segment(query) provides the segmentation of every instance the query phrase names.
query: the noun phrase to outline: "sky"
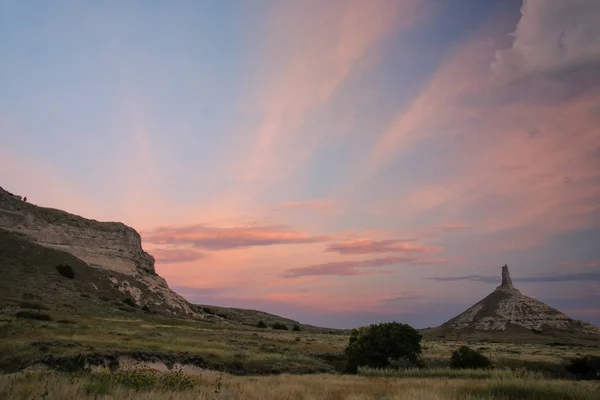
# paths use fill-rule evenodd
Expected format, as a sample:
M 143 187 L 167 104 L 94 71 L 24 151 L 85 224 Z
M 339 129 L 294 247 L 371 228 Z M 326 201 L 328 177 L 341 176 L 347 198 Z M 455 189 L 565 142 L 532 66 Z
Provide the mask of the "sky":
M 320 326 L 347 328 L 386 321 L 405 322 L 419 328 L 441 324 L 484 297 L 500 284 L 501 265 L 508 264 L 516 288 L 576 318 L 600 324 L 600 2 L 593 0 L 451 0 L 334 0 L 272 1 L 212 0 L 167 2 L 155 1 L 59 1 L 49 2 L 0 0 L 0 186 L 38 205 L 62 209 L 96 220 L 121 221 L 140 231 L 144 249 L 156 257 L 156 270 L 175 291 L 194 303 L 259 309 Z

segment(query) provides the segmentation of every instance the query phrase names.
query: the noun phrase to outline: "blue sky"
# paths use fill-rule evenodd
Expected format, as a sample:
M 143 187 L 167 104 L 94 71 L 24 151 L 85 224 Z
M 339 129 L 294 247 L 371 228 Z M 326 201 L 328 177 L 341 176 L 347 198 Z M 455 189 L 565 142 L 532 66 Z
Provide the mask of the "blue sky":
M 120 220 L 141 231 L 145 249 L 157 257 L 156 271 L 189 300 L 211 304 L 258 308 L 317 324 L 342 327 L 394 319 L 421 327 L 438 325 L 491 291 L 500 279 L 500 266 L 508 262 L 518 288 L 576 317 L 600 324 L 600 254 L 597 248 L 600 229 L 600 75 L 600 8 L 595 1 L 437 1 L 229 1 L 159 2 L 59 2 L 5 1 L 0 4 L 0 185 L 40 205 L 60 208 L 97 220 Z

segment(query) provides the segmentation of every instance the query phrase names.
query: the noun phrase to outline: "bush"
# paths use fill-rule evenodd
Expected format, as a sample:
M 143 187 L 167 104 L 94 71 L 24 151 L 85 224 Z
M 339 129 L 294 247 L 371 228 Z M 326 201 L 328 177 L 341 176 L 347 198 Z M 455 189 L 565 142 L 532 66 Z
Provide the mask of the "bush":
M 112 386 L 120 386 L 130 388 L 139 391 L 157 389 L 167 391 L 181 391 L 190 389 L 196 386 L 196 379 L 191 375 L 184 373 L 181 368 L 175 368 L 172 370 L 161 374 L 157 371 L 146 366 L 138 366 L 126 369 L 120 367 L 113 370 L 107 369 L 94 376 L 97 378 L 93 386 L 85 389 L 90 394 L 94 394 L 99 395 L 109 393 Z
M 288 330 L 287 326 L 285 324 L 276 322 L 272 325 L 272 329 L 277 330 Z
M 485 356 L 481 353 L 466 346 L 461 346 L 460 348 L 452 352 L 450 363 L 451 368 L 458 369 L 482 369 L 491 367 L 491 361 Z
M 262 320 L 258 322 L 257 327 L 260 328 L 267 328 L 267 326 L 264 321 L 263 322 Z
M 59 274 L 67 278 L 72 279 L 76 276 L 71 266 L 60 264 L 62 265 L 57 265 L 56 268 L 58 270 Z
M 600 356 L 583 356 L 583 357 L 572 359 L 566 368 L 568 372 L 578 377 L 583 379 L 596 380 L 600 380 Z
M 297 324 L 295 324 L 293 328 L 293 331 L 301 331 L 301 329 L 299 325 Z
M 48 308 L 41 304 L 32 302 L 23 301 L 19 304 L 21 308 L 39 310 L 47 310 Z
M 356 373 L 358 367 L 363 366 L 375 368 L 381 368 L 390 367 L 390 361 L 395 360 L 406 359 L 412 365 L 416 364 L 421 353 L 421 343 L 422 336 L 417 330 L 406 324 L 393 322 L 389 323 L 383 323 L 353 330 L 349 340 L 349 344 L 345 351 L 348 358 L 347 372 Z
M 52 319 L 49 315 L 30 311 L 19 311 L 14 315 L 18 318 L 22 318 L 38 320 L 43 321 L 52 321 Z
M 123 298 L 123 303 L 124 303 L 130 306 L 131 307 L 137 307 L 137 305 L 133 299 L 129 297 L 128 297 L 124 299 Z

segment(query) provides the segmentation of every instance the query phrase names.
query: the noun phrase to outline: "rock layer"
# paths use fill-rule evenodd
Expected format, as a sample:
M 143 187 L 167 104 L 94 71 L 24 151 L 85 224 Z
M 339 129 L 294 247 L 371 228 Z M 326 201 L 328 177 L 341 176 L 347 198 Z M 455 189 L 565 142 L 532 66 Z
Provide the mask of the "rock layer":
M 542 302 L 524 295 L 513 286 L 507 265 L 502 268 L 502 283 L 489 295 L 459 315 L 446 322 L 440 327 L 455 330 L 484 331 L 503 331 L 512 326 L 523 328 L 538 333 L 550 330 L 568 331 L 589 334 L 600 334 L 599 329 L 593 325 L 586 322 L 573 320 L 566 315 Z
M 179 315 L 198 316 L 194 308 L 183 298 L 171 290 L 164 279 L 156 274 L 154 267 L 154 258 L 142 249 L 140 235 L 132 228 L 118 222 L 100 222 L 88 219 L 56 209 L 39 207 L 23 201 L 19 201 L 16 196 L 0 188 L 0 228 L 23 235 L 29 239 L 43 246 L 68 252 L 93 267 L 100 268 L 118 273 L 112 280 L 114 284 L 121 292 L 129 294 L 139 306 L 150 304 L 163 307 L 167 311 Z M 133 287 L 124 279 L 118 280 L 121 274 L 130 276 L 140 283 L 145 290 Z M 144 292 L 151 295 L 144 297 Z

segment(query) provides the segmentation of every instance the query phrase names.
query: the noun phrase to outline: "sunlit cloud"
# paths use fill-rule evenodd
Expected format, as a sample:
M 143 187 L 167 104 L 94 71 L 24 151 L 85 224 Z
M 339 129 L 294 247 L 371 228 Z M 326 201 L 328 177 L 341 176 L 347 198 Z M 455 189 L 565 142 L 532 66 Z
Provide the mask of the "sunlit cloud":
M 561 261 L 563 262 L 559 262 L 559 265 L 566 267 L 579 268 L 595 268 L 600 267 L 600 261 Z
M 202 225 L 191 225 L 180 227 L 160 227 L 148 232 L 141 233 L 145 242 L 163 245 L 178 245 L 191 246 L 199 249 L 212 250 L 221 250 L 250 247 L 289 244 L 303 244 L 327 241 L 328 237 L 323 235 L 313 236 L 292 230 L 284 226 L 252 226 L 248 227 L 242 226 L 225 228 Z
M 450 261 L 445 259 L 433 260 L 421 260 L 416 257 L 400 256 L 392 256 L 366 260 L 332 262 L 314 265 L 306 267 L 286 269 L 283 276 L 290 278 L 305 276 L 318 276 L 322 275 L 345 276 L 359 275 L 380 274 L 389 274 L 399 272 L 394 270 L 382 270 L 376 269 L 382 267 L 391 267 L 404 264 L 409 265 L 442 264 Z
M 268 41 L 263 54 L 270 59 L 265 68 L 265 83 L 261 88 L 262 95 L 258 103 L 261 119 L 244 162 L 237 164 L 239 176 L 248 181 L 277 181 L 300 167 L 319 144 L 329 138 L 301 128 L 315 113 L 325 111 L 345 84 L 361 66 L 369 65 L 369 61 L 378 57 L 376 50 L 381 40 L 396 29 L 406 29 L 424 17 L 424 9 L 417 0 L 400 2 L 387 0 L 364 1 L 358 0 L 319 2 L 280 2 L 269 10 Z
M 375 240 L 366 238 L 364 239 L 349 240 L 328 245 L 325 250 L 327 252 L 337 252 L 341 254 L 358 254 L 381 253 L 389 252 L 402 253 L 430 253 L 442 250 L 443 248 L 439 246 L 426 246 L 410 242 L 403 242 L 396 240 Z
M 186 249 L 155 249 L 150 252 L 154 256 L 157 263 L 167 264 L 176 263 L 182 263 L 195 261 L 203 259 L 209 257 L 208 254 L 202 253 L 197 251 Z
M 578 69 L 587 64 L 600 65 L 600 3 L 594 0 L 587 0 L 574 2 L 570 0 L 555 0 L 549 3 L 545 3 L 533 0 L 524 0 L 521 10 L 522 15 L 513 34 L 514 40 L 510 48 L 497 51 L 492 66 L 492 71 L 503 79 L 508 80 L 514 80 L 530 74 L 554 74 L 564 72 L 570 69 Z
M 337 202 L 332 199 L 319 199 L 321 200 L 299 201 L 289 201 L 280 203 L 276 208 L 280 210 L 297 211 L 310 211 L 326 215 L 338 214 L 338 215 L 343 213 L 343 209 L 341 207 Z

